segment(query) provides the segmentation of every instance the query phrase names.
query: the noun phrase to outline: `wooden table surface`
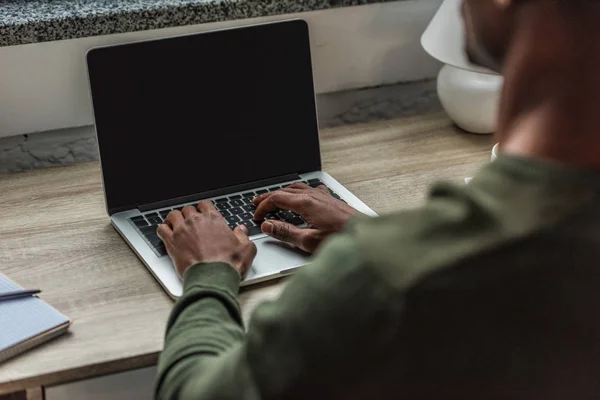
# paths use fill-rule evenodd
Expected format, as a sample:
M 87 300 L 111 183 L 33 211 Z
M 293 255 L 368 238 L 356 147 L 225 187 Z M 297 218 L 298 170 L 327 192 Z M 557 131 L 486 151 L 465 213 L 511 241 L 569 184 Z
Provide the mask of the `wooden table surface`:
M 74 320 L 70 333 L 0 365 L 0 394 L 43 385 L 51 385 L 154 365 L 163 346 L 163 336 L 166 320 L 173 303 L 146 269 L 111 226 L 105 210 L 99 163 L 85 164 L 0 176 L 0 271 L 23 286 L 43 289 L 41 298 Z M 429 184 L 441 178 L 461 183 L 488 160 L 493 143 L 493 137 L 466 134 L 453 127 L 445 116 L 437 114 L 324 130 L 321 135 L 324 170 L 331 174 L 380 214 L 418 205 L 423 199 Z M 283 286 L 281 281 L 248 288 L 239 296 L 246 319 L 258 302 L 277 296 Z

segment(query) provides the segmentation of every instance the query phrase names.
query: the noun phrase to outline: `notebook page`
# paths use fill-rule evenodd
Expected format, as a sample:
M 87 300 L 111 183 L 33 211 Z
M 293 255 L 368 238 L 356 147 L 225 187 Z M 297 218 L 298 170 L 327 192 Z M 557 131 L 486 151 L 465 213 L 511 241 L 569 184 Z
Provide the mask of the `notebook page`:
M 68 322 L 68 318 L 58 312 L 38 298 L 32 297 L 27 298 L 5 301 L 0 301 L 0 351 L 4 350 L 21 342 L 39 335 L 51 329 L 55 328 Z M 22 289 L 21 288 L 0 274 L 0 293 Z

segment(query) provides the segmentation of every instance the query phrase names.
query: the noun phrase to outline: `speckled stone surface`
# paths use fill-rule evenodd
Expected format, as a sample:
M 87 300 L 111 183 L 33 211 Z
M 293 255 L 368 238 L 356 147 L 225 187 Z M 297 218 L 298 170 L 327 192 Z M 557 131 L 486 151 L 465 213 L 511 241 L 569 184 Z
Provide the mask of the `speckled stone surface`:
M 0 46 L 5 46 L 76 38 L 126 32 L 146 30 L 213 22 L 285 14 L 364 4 L 388 2 L 394 0 L 0 0 Z
M 317 96 L 319 123 L 322 128 L 437 112 L 443 110 L 437 97 L 435 81 L 431 81 L 417 82 L 327 94 Z M 83 127 L 4 138 L 0 138 L 0 173 L 15 172 L 37 168 L 65 165 L 81 162 L 96 160 L 98 156 L 95 134 L 93 126 Z

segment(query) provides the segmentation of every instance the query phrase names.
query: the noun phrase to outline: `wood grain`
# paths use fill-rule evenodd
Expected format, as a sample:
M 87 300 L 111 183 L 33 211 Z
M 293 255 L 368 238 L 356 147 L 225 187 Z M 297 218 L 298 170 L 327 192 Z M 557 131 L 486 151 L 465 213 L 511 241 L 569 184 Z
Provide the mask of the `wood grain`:
M 162 347 L 165 323 L 173 303 L 110 225 L 105 209 L 98 162 L 80 165 L 0 176 L 0 271 L 25 287 L 40 287 L 43 291 L 42 298 L 75 321 L 69 334 L 0 365 L 0 394 L 15 392 L 24 388 L 56 384 L 153 365 Z M 443 114 L 418 117 L 330 129 L 320 133 L 324 168 L 379 213 L 418 205 L 425 196 L 427 186 L 440 178 L 458 181 L 474 173 L 480 165 L 488 160 L 493 141 L 491 137 L 470 135 L 457 130 Z M 256 305 L 279 294 L 284 284 L 280 281 L 245 289 L 240 297 L 244 318 L 248 318 Z

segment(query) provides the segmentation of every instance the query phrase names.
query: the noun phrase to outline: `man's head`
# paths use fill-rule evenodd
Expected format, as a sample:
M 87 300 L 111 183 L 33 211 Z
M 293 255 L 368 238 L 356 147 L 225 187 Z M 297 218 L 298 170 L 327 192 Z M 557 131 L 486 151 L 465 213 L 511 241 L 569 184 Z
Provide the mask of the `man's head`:
M 513 14 L 514 0 L 463 0 L 463 10 L 462 8 L 467 38 L 466 43 L 466 50 L 470 60 L 474 63 L 499 71 L 506 53 L 510 37 Z
M 600 119 L 597 114 L 600 96 L 600 0 L 462 0 L 462 11 L 466 33 L 466 49 L 471 62 L 501 72 L 505 78 L 500 103 L 496 137 L 501 144 L 501 151 L 529 157 L 546 159 L 577 166 L 600 166 Z M 453 3 L 458 10 L 460 0 L 448 0 L 447 4 Z
M 463 0 L 463 6 L 462 11 L 466 29 L 467 41 L 467 53 L 472 62 L 492 69 L 497 71 L 501 70 L 507 52 L 512 43 L 513 35 L 519 22 L 525 23 L 522 18 L 524 13 L 542 15 L 550 28 L 558 25 L 575 27 L 584 23 L 589 23 L 588 18 L 592 15 L 598 15 L 600 0 Z M 557 43 L 539 43 L 539 46 L 552 46 Z

